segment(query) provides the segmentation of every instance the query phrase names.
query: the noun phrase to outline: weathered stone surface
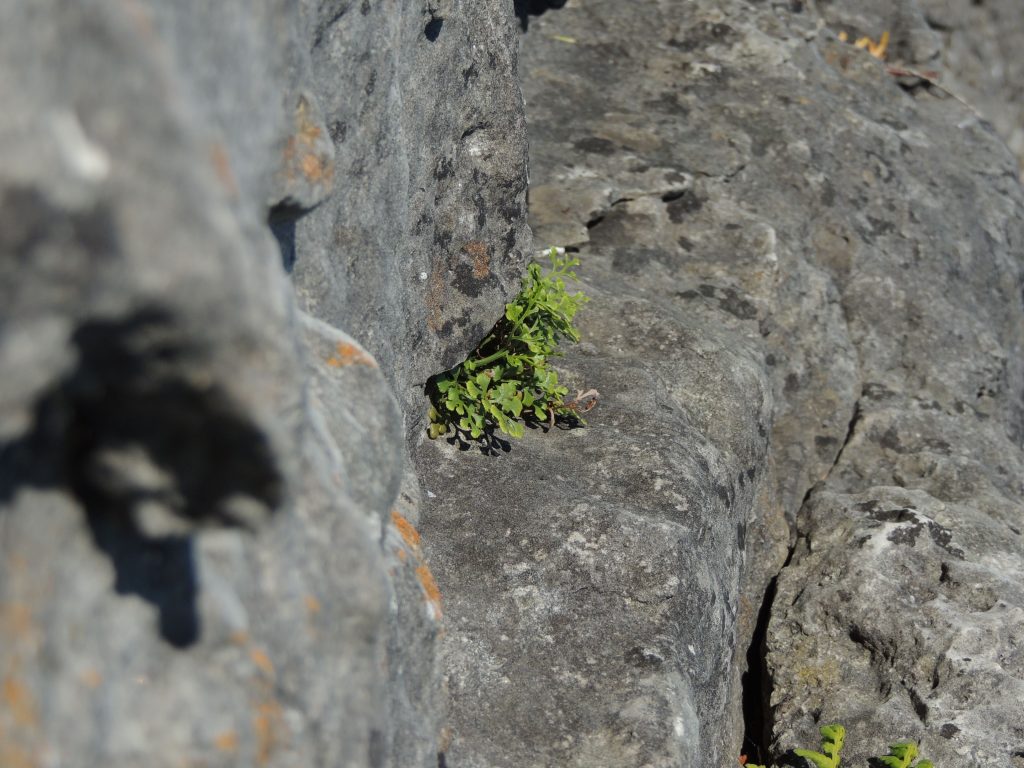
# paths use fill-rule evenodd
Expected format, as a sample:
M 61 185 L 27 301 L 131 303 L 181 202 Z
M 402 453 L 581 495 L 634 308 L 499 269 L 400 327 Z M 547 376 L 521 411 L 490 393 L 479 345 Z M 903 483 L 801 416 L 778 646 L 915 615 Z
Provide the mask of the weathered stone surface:
M 1024 74 L 1024 63 L 1018 53 L 1024 43 L 1024 19 L 1016 0 L 990 0 L 966 3 L 953 0 L 864 0 L 854 3 L 827 2 L 820 4 L 822 17 L 834 30 L 846 32 L 853 41 L 865 36 L 878 43 L 884 32 L 890 32 L 888 57 L 897 67 L 911 69 L 933 79 L 952 94 L 971 104 L 995 129 L 1017 156 L 1019 164 L 1024 160 L 1024 92 L 1021 85 Z M 912 75 L 901 80 L 909 86 L 919 87 L 923 81 Z
M 725 718 L 747 537 L 757 495 L 765 489 L 762 473 L 772 399 L 757 347 L 728 325 L 723 314 L 704 313 L 683 301 L 656 300 L 650 283 L 625 293 L 607 255 L 591 253 L 583 286 L 593 300 L 580 318 L 587 342 L 560 363 L 573 387 L 595 387 L 605 395 L 588 429 L 531 431 L 508 452 L 494 458 L 439 441 L 425 443 L 417 453 L 422 481 L 429 496 L 422 521 L 426 544 L 444 593 L 448 628 L 444 642 L 453 739 L 446 760 L 450 766 L 502 766 L 695 765 L 724 759 L 720 732 L 706 725 Z
M 544 0 L 262 0 L 252 3 L 39 0 L 0 6 L 0 232 L 0 765 L 121 766 L 713 766 L 768 744 L 777 752 L 814 743 L 819 721 L 845 722 L 852 765 L 899 737 L 916 737 L 939 765 L 1007 765 L 1024 761 L 1021 702 L 1024 358 L 1022 189 L 1000 135 L 1019 153 L 1020 20 L 1013 0 L 816 2 Z M 580 318 L 585 342 L 557 363 L 568 384 L 602 391 L 586 429 L 540 431 L 493 456 L 423 439 L 423 380 L 463 358 L 499 315 L 533 246 L 524 222 L 525 122 L 516 80 L 516 17 L 525 31 L 523 80 L 532 133 L 531 214 L 538 244 L 576 247 L 589 303 Z M 839 40 L 891 31 L 890 65 L 933 70 L 975 109 Z
M 969 682 L 951 680 L 948 666 L 933 693 L 908 674 L 922 645 L 913 639 L 924 619 L 910 598 L 929 591 L 909 573 L 940 577 L 949 553 L 938 544 L 900 570 L 867 582 L 866 566 L 890 561 L 895 542 L 858 566 L 858 542 L 882 522 L 834 522 L 857 504 L 911 497 L 921 519 L 891 523 L 930 543 L 932 530 L 964 538 L 958 584 L 987 583 L 993 608 L 1017 622 L 1019 574 L 992 572 L 1019 555 L 1019 465 L 1022 430 L 1021 193 L 1009 152 L 973 110 L 935 90 L 905 90 L 884 64 L 836 35 L 896 30 L 891 62 L 922 65 L 942 49 L 916 4 L 897 4 L 871 28 L 865 6 L 745 3 L 570 3 L 529 19 L 521 64 L 531 133 L 531 216 L 539 245 L 569 245 L 579 249 L 585 288 L 597 297 L 582 314 L 585 343 L 560 363 L 578 385 L 601 389 L 602 402 L 586 430 L 528 438 L 494 460 L 428 443 L 418 453 L 424 484 L 435 496 L 424 512 L 424 529 L 452 628 L 445 641 L 452 703 L 452 765 L 727 765 L 741 749 L 738 675 L 766 579 L 781 565 L 785 517 L 794 522 L 811 488 L 825 482 L 803 509 L 792 566 L 780 575 L 766 652 L 774 690 L 758 690 L 758 668 L 747 677 L 750 711 L 771 694 L 770 740 L 779 749 L 816 744 L 816 720 L 849 722 L 853 757 L 928 728 L 932 746 L 947 721 L 961 730 L 934 755 L 1011 760 L 1020 676 L 1012 632 L 997 631 L 1002 614 L 978 616 L 966 587 L 924 631 L 933 656 L 968 641 L 994 646 L 985 659 L 1003 658 L 1005 691 L 992 694 L 1006 717 L 973 716 L 964 702 Z M 806 681 L 797 671 L 833 651 L 844 610 L 862 619 L 866 642 L 883 648 L 856 677 Z M 868 702 L 898 715 L 905 689 L 934 709 L 919 724 L 863 714 Z M 800 624 L 786 597 L 802 591 L 809 617 L 825 626 L 820 644 L 795 647 Z M 827 612 L 837 590 L 818 575 L 850 551 L 841 604 Z M 723 556 L 726 522 L 748 521 L 746 551 Z M 741 489 L 730 457 L 757 456 L 753 488 Z M 909 615 L 905 632 L 879 623 L 888 605 Z M 707 508 L 703 484 L 724 486 L 723 507 Z M 729 469 L 690 463 L 711 446 Z M 687 532 L 706 527 L 710 535 L 694 553 Z M 807 541 L 830 549 L 801 566 Z M 983 561 L 981 541 L 996 534 L 994 561 Z M 834 707 L 806 703 L 813 685 Z M 723 586 L 713 607 L 706 580 Z M 661 499 L 664 492 L 679 494 L 682 510 Z M 885 685 L 860 691 L 872 674 Z
M 1019 639 L 1024 631 L 1022 589 L 1021 504 L 996 493 L 975 493 L 961 503 L 917 489 L 875 485 L 854 496 L 823 489 L 813 494 L 801 517 L 801 539 L 792 563 L 781 575 L 769 638 L 769 664 L 776 686 L 772 701 L 776 744 L 786 748 L 815 742 L 816 723 L 839 721 L 848 728 L 844 764 L 863 765 L 900 737 L 920 741 L 922 754 L 942 766 L 1016 765 L 1022 747 L 1021 702 L 1024 691 L 1024 656 Z M 1010 448 L 1007 470 L 1022 470 Z
M 515 288 L 529 235 L 525 225 L 525 140 L 521 97 L 514 78 L 515 24 L 512 9 L 495 2 L 52 2 L 3 4 L 0 17 L 0 140 L 0 541 L 0 764 L 80 766 L 278 765 L 435 766 L 443 709 L 436 649 L 440 618 L 439 596 L 416 534 L 418 491 L 406 459 L 404 417 L 394 395 L 461 356 Z M 305 313 L 299 310 L 282 259 L 293 273 Z
M 336 174 L 346 180 L 322 206 L 290 224 L 296 255 L 291 272 L 302 308 L 338 327 L 355 329 L 393 381 L 406 411 L 415 417 L 424 410 L 421 388 L 428 377 L 459 363 L 495 323 L 509 295 L 516 292 L 530 242 L 525 220 L 526 146 L 522 99 L 515 79 L 516 43 L 512 9 L 498 0 L 450 0 L 425 2 L 335 3 L 321 10 L 320 21 L 342 14 L 314 36 L 311 58 L 321 106 L 336 148 Z

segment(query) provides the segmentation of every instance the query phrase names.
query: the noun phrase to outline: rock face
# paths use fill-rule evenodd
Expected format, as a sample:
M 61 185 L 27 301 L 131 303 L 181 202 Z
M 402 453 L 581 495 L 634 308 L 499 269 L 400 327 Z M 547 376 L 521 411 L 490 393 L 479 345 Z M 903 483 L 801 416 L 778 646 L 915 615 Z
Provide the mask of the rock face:
M 429 444 L 418 453 L 424 485 L 434 496 L 424 515 L 426 540 L 445 594 L 453 766 L 728 765 L 740 751 L 739 673 L 766 579 L 781 566 L 788 537 L 782 519 L 794 522 L 797 545 L 762 610 L 768 637 L 753 647 L 746 688 L 748 752 L 816 745 L 818 723 L 844 722 L 853 765 L 902 737 L 919 738 L 938 764 L 1005 764 L 1020 755 L 1020 575 L 1022 394 L 1021 195 L 1011 155 L 968 106 L 895 75 L 852 41 L 890 29 L 892 66 L 927 67 L 948 52 L 916 3 L 822 4 L 821 14 L 803 4 L 720 2 L 626 4 L 594 1 L 530 15 L 521 66 L 531 138 L 530 218 L 537 242 L 578 249 L 585 290 L 595 297 L 580 316 L 585 342 L 559 362 L 575 386 L 599 388 L 603 399 L 586 430 L 532 436 L 494 460 Z
M 437 589 L 415 531 L 419 489 L 407 469 L 402 399 L 409 385 L 463 357 L 516 286 L 530 237 L 525 224 L 525 133 L 515 66 L 515 19 L 501 2 L 265 2 L 8 3 L 0 12 L 0 95 L 10 107 L 0 119 L 0 457 L 0 766 L 267 765 L 434 766 L 442 713 L 435 641 L 440 628 Z
M 347 768 L 662 767 L 730 765 L 743 750 L 759 763 L 817 741 L 818 724 L 841 721 L 849 730 L 844 764 L 860 765 L 898 738 L 916 738 L 936 765 L 1024 765 L 1024 589 L 1024 199 L 1018 179 L 1020 109 L 1021 23 L 1015 0 L 821 2 L 549 0 L 285 0 L 36 2 L 0 6 L 0 213 L 0 766 L 343 766 Z M 592 299 L 579 317 L 584 340 L 555 363 L 567 385 L 602 393 L 586 428 L 533 428 L 522 441 L 477 446 L 425 440 L 423 381 L 465 358 L 515 293 L 532 240 L 578 251 L 582 286 Z M 852 43 L 890 31 L 887 63 Z M 526 226 L 527 116 L 531 143 L 530 230 Z
M 332 196 L 311 213 L 288 223 L 303 211 L 287 206 L 277 227 L 295 253 L 292 274 L 301 308 L 339 327 L 355 329 L 392 379 L 407 413 L 416 420 L 424 410 L 422 387 L 427 378 L 462 361 L 500 316 L 507 298 L 516 292 L 530 242 L 525 220 L 526 169 L 525 128 L 522 99 L 515 81 L 516 39 L 511 10 L 498 0 L 341 4 L 342 17 L 314 34 L 311 65 L 324 117 L 336 147 L 335 174 L 342 180 Z

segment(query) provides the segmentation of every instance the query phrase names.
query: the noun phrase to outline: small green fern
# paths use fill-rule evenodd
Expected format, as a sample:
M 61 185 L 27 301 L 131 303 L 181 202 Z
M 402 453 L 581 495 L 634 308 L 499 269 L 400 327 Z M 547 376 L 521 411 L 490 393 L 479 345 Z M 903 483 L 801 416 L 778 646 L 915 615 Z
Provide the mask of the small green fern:
M 934 768 L 933 763 L 923 758 L 914 764 L 913 760 L 918 756 L 918 745 L 913 742 L 899 742 L 889 746 L 889 752 L 886 756 L 878 757 L 879 761 L 888 768 Z
M 842 748 L 845 740 L 845 728 L 838 724 L 830 724 L 819 728 L 822 737 L 821 752 L 803 749 L 794 749 L 793 753 L 812 762 L 816 768 L 839 768 Z M 879 763 L 887 768 L 934 768 L 933 762 L 923 759 L 913 762 L 918 756 L 918 747 L 916 743 L 907 741 L 890 745 L 888 755 L 877 758 Z M 766 766 L 746 763 L 746 768 L 766 768 Z
M 556 349 L 560 341 L 579 342 L 579 332 L 573 323 L 576 313 L 588 299 L 582 292 L 569 293 L 565 281 L 577 281 L 574 268 L 579 261 L 552 248 L 548 253 L 550 268 L 545 272 L 537 262 L 529 264 L 521 292 L 506 306 L 504 315 L 466 361 L 428 380 L 427 392 L 431 400 L 429 438 L 436 438 L 452 430 L 476 441 L 495 428 L 514 438 L 524 435 L 523 418 L 554 424 L 556 417 L 570 418 L 585 424 L 580 414 L 594 405 L 597 395 L 595 390 L 579 394 L 575 400 L 565 400 L 569 390 L 559 383 L 557 374 L 547 363 L 560 354 Z
M 838 724 L 831 724 L 820 727 L 819 731 L 822 737 L 821 752 L 816 752 L 812 750 L 796 749 L 794 753 L 811 761 L 818 768 L 839 768 L 842 749 L 845 737 L 845 728 Z

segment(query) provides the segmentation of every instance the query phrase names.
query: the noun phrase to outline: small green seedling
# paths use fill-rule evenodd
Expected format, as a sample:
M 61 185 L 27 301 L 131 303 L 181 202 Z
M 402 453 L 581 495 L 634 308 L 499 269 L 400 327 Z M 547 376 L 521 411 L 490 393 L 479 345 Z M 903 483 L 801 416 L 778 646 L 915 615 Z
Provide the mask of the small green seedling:
M 548 366 L 549 359 L 559 355 L 556 348 L 560 340 L 579 341 L 579 332 L 572 323 L 576 313 L 588 299 L 582 292 L 568 293 L 565 280 L 578 280 L 572 268 L 580 263 L 552 248 L 548 254 L 551 266 L 546 272 L 535 262 L 530 264 L 520 293 L 505 309 L 504 315 L 468 359 L 448 371 L 431 378 L 426 388 L 431 400 L 429 435 L 433 440 L 453 429 L 477 440 L 496 428 L 512 437 L 520 437 L 525 433 L 521 418 L 554 424 L 556 417 L 571 417 L 583 423 L 580 414 L 594 406 L 597 391 L 578 394 L 576 400 L 566 401 L 568 389 L 559 384 L 557 373 Z
M 918 757 L 918 745 L 913 742 L 899 742 L 889 746 L 889 752 L 886 756 L 878 757 L 879 762 L 889 768 L 934 768 L 933 763 L 923 758 L 914 764 L 914 759 Z
M 822 738 L 821 752 L 803 749 L 794 749 L 793 753 L 810 761 L 818 768 L 839 768 L 841 753 L 845 738 L 845 728 L 837 723 L 819 727 Z M 878 763 L 889 768 L 934 768 L 933 762 L 923 759 L 913 762 L 918 756 L 918 745 L 913 742 L 900 742 L 890 745 L 888 755 L 876 758 Z M 745 763 L 746 768 L 765 768 L 767 766 Z M 740 764 L 744 764 L 745 758 L 741 758 Z
M 845 728 L 838 724 L 831 724 L 820 727 L 819 731 L 822 737 L 821 752 L 795 748 L 794 753 L 811 761 L 818 768 L 839 768 L 841 753 L 845 737 Z

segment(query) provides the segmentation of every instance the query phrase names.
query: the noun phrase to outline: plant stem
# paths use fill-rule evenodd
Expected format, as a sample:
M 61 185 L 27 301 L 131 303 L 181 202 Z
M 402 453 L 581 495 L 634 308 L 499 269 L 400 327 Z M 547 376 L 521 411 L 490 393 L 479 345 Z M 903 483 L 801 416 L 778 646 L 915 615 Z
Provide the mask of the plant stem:
M 507 357 L 508 351 L 507 349 L 502 349 L 486 357 L 479 360 L 469 361 L 465 362 L 465 367 L 472 372 L 481 367 L 487 366 L 496 361 Z

